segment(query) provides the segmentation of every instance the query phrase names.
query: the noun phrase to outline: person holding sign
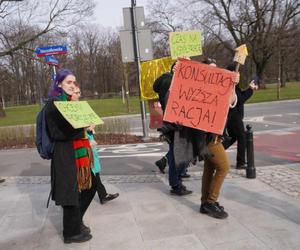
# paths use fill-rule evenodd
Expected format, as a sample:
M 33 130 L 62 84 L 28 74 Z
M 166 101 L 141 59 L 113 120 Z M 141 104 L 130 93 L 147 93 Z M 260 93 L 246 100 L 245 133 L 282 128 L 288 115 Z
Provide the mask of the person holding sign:
M 206 214 L 214 218 L 220 219 L 224 219 L 228 217 L 228 213 L 224 209 L 224 207 L 219 204 L 218 200 L 223 183 L 226 176 L 230 168 L 229 160 L 224 148 L 222 144 L 222 137 L 216 134 L 210 133 L 208 141 L 209 141 L 208 146 L 209 152 L 214 156 L 208 159 L 205 159 L 202 180 L 200 213 Z M 230 97 L 230 107 L 236 106 L 237 101 L 237 97 L 235 92 L 233 91 Z M 203 62 L 212 66 L 216 67 L 216 61 L 206 60 Z M 239 75 L 237 72 L 235 82 L 237 83 L 239 80 Z
M 238 99 L 237 104 L 234 108 L 230 108 L 229 111 L 226 127 L 227 132 L 230 138 L 224 141 L 223 144 L 225 149 L 229 148 L 233 144 L 237 141 L 236 169 L 245 169 L 245 155 L 246 145 L 245 130 L 243 121 L 244 115 L 244 103 L 253 95 L 253 91 L 258 88 L 257 84 L 254 80 L 250 82 L 248 89 L 243 90 L 236 84 L 235 90 Z M 235 71 L 236 67 L 236 63 L 231 63 L 233 64 L 228 65 L 227 69 L 231 71 Z
M 88 127 L 86 133 L 87 131 L 87 136 L 89 140 L 93 155 L 92 166 L 92 171 L 95 177 L 96 181 L 96 188 L 100 202 L 101 204 L 105 204 L 105 203 L 118 197 L 120 193 L 108 194 L 106 190 L 106 189 L 101 180 L 100 175 L 101 166 L 100 161 L 98 155 L 97 149 L 96 147 L 97 143 L 94 138 L 94 130 L 92 127 Z M 73 101 L 79 101 L 79 100 L 81 96 L 81 92 L 79 86 L 77 86 L 74 91 L 72 98 Z
M 78 243 L 87 241 L 91 239 L 90 229 L 83 224 L 83 217 L 95 194 L 96 190 L 95 176 L 91 172 L 91 150 L 89 142 L 85 135 L 84 128 L 74 129 L 59 111 L 53 101 L 61 101 L 65 102 L 70 101 L 76 85 L 76 79 L 73 73 L 67 69 L 63 69 L 58 72 L 49 93 L 50 97 L 45 109 L 46 126 L 51 140 L 55 142 L 53 154 L 51 161 L 51 184 L 52 200 L 55 200 L 56 205 L 62 206 L 63 210 L 63 231 L 64 243 Z

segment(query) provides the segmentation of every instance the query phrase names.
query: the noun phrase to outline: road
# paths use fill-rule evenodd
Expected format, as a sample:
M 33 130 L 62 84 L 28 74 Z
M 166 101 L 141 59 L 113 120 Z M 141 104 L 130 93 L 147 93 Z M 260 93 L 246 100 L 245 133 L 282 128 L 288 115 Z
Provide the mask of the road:
M 245 124 L 251 124 L 254 131 L 255 159 L 255 166 L 260 167 L 274 165 L 283 165 L 294 163 L 300 163 L 300 100 L 294 100 L 290 101 L 285 101 L 245 105 Z M 103 168 L 102 174 L 117 175 L 151 174 L 158 170 L 153 163 L 166 153 L 168 146 L 163 143 L 144 143 L 142 144 L 137 144 L 106 146 L 99 146 L 98 150 Z M 35 149 L 23 149 L 21 150 L 10 150 L 0 151 L 0 170 L 1 176 L 45 176 L 49 175 L 49 169 L 50 162 L 40 158 Z M 142 133 L 140 116 L 121 117 L 120 119 L 127 119 L 130 125 L 132 133 Z M 235 145 L 228 150 L 229 157 L 232 163 L 235 163 L 236 146 Z M 199 167 L 203 164 L 198 162 L 197 166 L 192 166 L 191 171 L 199 171 Z

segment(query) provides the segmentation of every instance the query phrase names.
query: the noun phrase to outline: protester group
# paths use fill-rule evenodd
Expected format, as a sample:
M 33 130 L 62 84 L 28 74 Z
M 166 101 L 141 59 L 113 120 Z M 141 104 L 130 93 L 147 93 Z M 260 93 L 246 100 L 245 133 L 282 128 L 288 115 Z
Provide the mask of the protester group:
M 161 159 L 155 162 L 161 172 L 165 174 L 165 169 L 168 164 L 168 174 L 171 195 L 180 196 L 190 195 L 193 191 L 188 189 L 183 183 L 182 178 L 191 176 L 187 173 L 188 165 L 203 161 L 204 163 L 202 180 L 200 213 L 219 219 L 227 218 L 228 214 L 219 202 L 219 197 L 224 180 L 230 168 L 230 162 L 225 150 L 237 140 L 237 156 L 236 169 L 244 169 L 246 165 L 245 156 L 245 139 L 243 119 L 245 101 L 250 98 L 257 86 L 252 80 L 244 91 L 238 85 L 240 78 L 238 71 L 239 63 L 235 62 L 227 65 L 226 70 L 218 68 L 214 59 L 206 58 L 200 62 L 196 62 L 187 57 L 176 59 L 168 71 L 157 77 L 151 85 L 152 90 L 157 96 L 164 115 L 163 121 L 157 129 L 161 137 L 169 146 L 167 154 Z M 83 219 L 85 213 L 94 197 L 97 191 L 100 203 L 103 204 L 118 197 L 118 193 L 108 194 L 100 178 L 101 165 L 96 147 L 97 143 L 94 138 L 95 124 L 89 124 L 83 127 L 74 127 L 58 107 L 58 103 L 71 103 L 78 101 L 81 95 L 80 87 L 76 80 L 75 75 L 69 70 L 61 69 L 57 73 L 49 92 L 49 98 L 44 108 L 47 132 L 50 138 L 54 143 L 53 153 L 51 157 L 51 196 L 57 206 L 61 206 L 63 211 L 63 235 L 64 243 L 77 243 L 89 241 L 92 237 L 90 228 L 84 224 Z M 202 88 L 191 88 L 185 92 L 182 87 L 188 77 L 181 71 L 189 67 L 196 67 L 188 72 L 199 84 L 215 84 L 214 88 L 222 88 L 222 93 L 213 95 Z M 205 112 L 201 107 L 185 106 L 180 108 L 175 96 L 176 88 L 180 89 L 180 98 L 185 95 L 187 101 L 192 101 L 203 104 L 208 108 Z M 213 83 L 213 75 L 203 75 L 204 70 L 208 72 L 219 71 L 214 75 L 220 78 Z M 201 101 L 195 94 L 196 90 L 202 97 Z M 181 83 L 179 79 L 180 71 L 182 75 Z M 208 129 L 202 127 L 205 122 Z M 208 101 L 208 96 L 214 97 Z M 180 83 L 180 87 L 175 85 Z M 188 93 L 193 93 L 188 97 Z

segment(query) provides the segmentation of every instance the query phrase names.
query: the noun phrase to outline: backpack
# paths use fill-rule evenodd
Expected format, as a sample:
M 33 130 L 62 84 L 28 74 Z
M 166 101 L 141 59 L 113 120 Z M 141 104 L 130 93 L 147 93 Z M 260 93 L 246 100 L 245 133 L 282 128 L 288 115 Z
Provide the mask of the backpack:
M 52 159 L 54 148 L 54 143 L 49 136 L 47 129 L 45 115 L 45 108 L 48 104 L 49 100 L 48 101 L 39 113 L 38 113 L 36 121 L 36 137 L 35 142 L 39 155 L 44 159 L 48 159 L 46 160 Z

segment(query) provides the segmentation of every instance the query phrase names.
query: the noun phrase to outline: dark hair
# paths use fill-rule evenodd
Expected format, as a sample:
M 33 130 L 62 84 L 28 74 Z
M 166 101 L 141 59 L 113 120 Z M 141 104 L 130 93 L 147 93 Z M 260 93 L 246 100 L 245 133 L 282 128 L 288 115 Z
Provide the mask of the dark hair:
M 59 84 L 63 82 L 66 77 L 70 75 L 74 75 L 70 70 L 66 69 L 61 69 L 56 75 L 55 79 L 52 84 L 49 91 L 49 95 L 50 97 L 54 96 L 58 96 L 62 94 L 63 91 L 61 87 L 58 86 Z
M 208 65 L 213 63 L 216 64 L 216 60 L 212 58 L 205 58 L 202 62 L 202 63 L 207 64 L 208 64 Z
M 162 96 L 165 96 L 167 92 L 168 91 L 172 81 L 172 74 L 170 73 L 164 73 L 164 74 L 160 76 L 160 77 L 156 79 L 153 85 L 153 88 L 154 92 L 155 92 Z
M 236 67 L 236 63 L 234 62 L 231 63 L 225 68 L 230 71 L 235 71 Z
M 175 66 L 177 61 L 175 61 L 172 65 L 170 69 L 170 73 L 173 74 L 173 70 Z

